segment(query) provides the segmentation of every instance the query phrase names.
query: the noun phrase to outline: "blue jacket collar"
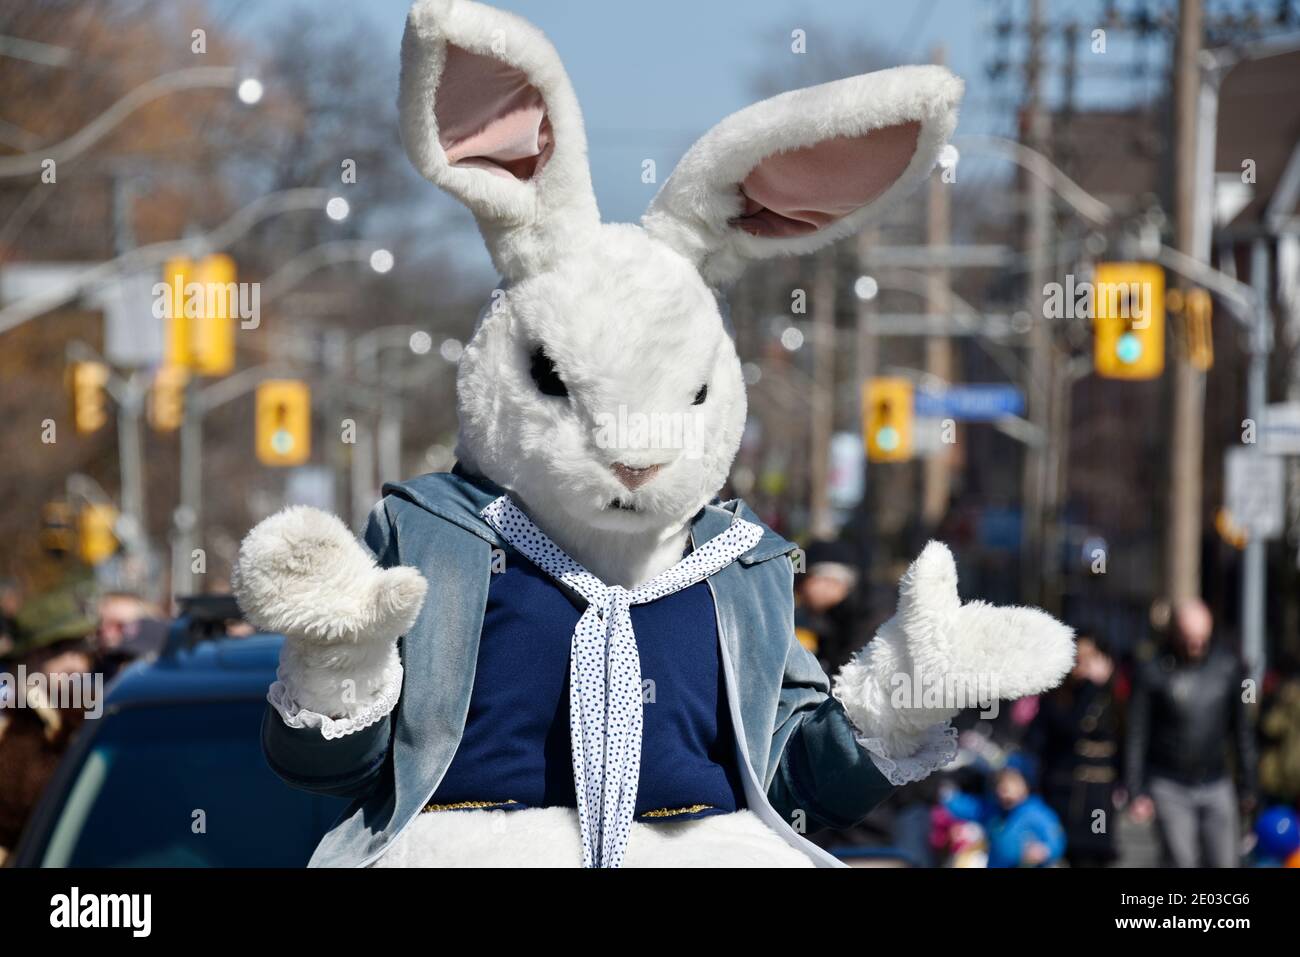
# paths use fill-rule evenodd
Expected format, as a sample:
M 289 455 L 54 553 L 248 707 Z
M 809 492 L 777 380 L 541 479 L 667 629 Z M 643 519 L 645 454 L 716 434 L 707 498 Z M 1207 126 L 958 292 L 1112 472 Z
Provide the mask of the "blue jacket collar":
M 451 473 L 430 473 L 402 482 L 384 484 L 383 493 L 404 499 L 498 547 L 505 544 L 480 514 L 482 509 L 506 492 L 503 488 L 483 477 L 470 474 L 457 464 Z M 797 546 L 768 528 L 741 499 L 706 504 L 691 522 L 691 547 L 696 547 L 722 533 L 738 518 L 759 525 L 764 535 L 754 547 L 740 557 L 741 564 L 750 565 L 793 551 Z

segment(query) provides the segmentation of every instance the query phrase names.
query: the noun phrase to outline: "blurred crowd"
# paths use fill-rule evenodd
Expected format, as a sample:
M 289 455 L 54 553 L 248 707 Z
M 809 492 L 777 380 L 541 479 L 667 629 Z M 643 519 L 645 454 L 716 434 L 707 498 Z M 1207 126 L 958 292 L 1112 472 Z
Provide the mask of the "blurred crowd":
M 946 770 L 902 788 L 858 828 L 814 834 L 812 839 L 850 860 L 956 867 L 1300 866 L 1300 673 L 1294 661 L 1279 661 L 1256 689 L 1205 604 L 1196 600 L 1174 608 L 1168 626 L 1121 655 L 1097 634 L 1079 633 L 1075 667 L 1061 687 L 1044 695 L 1004 704 L 992 717 L 971 709 L 957 717 L 959 756 Z M 0 674 L 11 679 L 0 684 L 0 862 L 13 849 L 32 810 L 90 709 L 28 691 L 23 707 L 15 707 L 13 676 L 100 676 L 105 684 L 128 662 L 158 655 L 166 645 L 168 624 L 163 611 L 137 595 L 113 591 L 95 594 L 75 585 L 24 598 L 16 583 L 0 582 Z M 874 629 L 857 610 L 861 589 L 853 552 L 839 543 L 813 543 L 796 586 L 796 633 L 831 675 L 865 643 Z
M 123 592 L 89 593 L 86 586 L 72 586 L 47 592 L 24 601 L 20 587 L 14 582 L 0 583 L 0 672 L 7 680 L 0 684 L 0 865 L 12 851 L 33 808 L 55 772 L 75 733 L 102 702 L 89 699 L 129 661 L 161 652 L 168 628 L 158 609 L 139 596 Z M 87 692 L 70 701 L 55 692 L 66 683 L 30 680 L 34 677 L 80 679 L 94 675 L 102 678 L 97 685 L 86 684 Z
M 1219 634 L 1209 608 L 1199 600 L 1174 607 L 1167 628 L 1142 637 L 1122 656 L 1102 636 L 1079 631 L 1076 664 L 1062 686 L 1049 693 L 1006 704 L 990 717 L 971 709 L 957 717 L 959 756 L 945 771 L 909 785 L 859 827 L 813 836 L 819 843 L 847 857 L 882 858 L 920 866 L 1022 867 L 1033 866 L 1107 867 L 1112 866 L 1230 867 L 1248 865 L 1300 867 L 1300 671 L 1291 660 L 1278 661 L 1259 686 L 1247 676 L 1229 639 Z M 831 675 L 868 639 L 870 631 L 852 600 L 860 592 L 853 553 L 840 543 L 818 542 L 806 549 L 806 571 L 797 581 L 796 634 Z

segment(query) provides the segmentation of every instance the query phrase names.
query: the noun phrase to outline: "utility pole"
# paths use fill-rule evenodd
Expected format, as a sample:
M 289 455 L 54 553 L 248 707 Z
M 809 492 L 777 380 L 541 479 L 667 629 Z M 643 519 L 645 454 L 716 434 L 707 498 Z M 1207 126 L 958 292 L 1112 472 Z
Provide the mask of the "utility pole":
M 834 420 L 836 334 L 835 319 L 836 297 L 836 248 L 831 246 L 820 253 L 816 258 L 812 296 L 813 364 L 812 416 L 810 442 L 810 527 L 813 537 L 826 537 L 833 533 L 829 495 L 829 449 Z
M 879 339 L 874 324 L 876 310 L 874 298 L 867 298 L 859 295 L 855 297 L 855 358 L 859 403 L 859 411 L 867 383 L 876 374 L 878 363 Z M 859 233 L 856 239 L 855 250 L 858 276 L 869 275 L 871 253 L 879 241 L 879 230 L 874 226 L 870 226 Z
M 1273 332 L 1269 309 L 1270 293 L 1270 245 L 1267 239 L 1258 236 L 1252 243 L 1250 277 L 1257 296 L 1257 312 L 1251 337 L 1247 382 L 1247 414 L 1257 423 L 1261 422 L 1267 403 L 1269 357 Z M 1241 623 L 1242 653 L 1247 669 L 1247 674 L 1257 682 L 1262 681 L 1266 660 L 1266 643 L 1265 639 L 1267 559 L 1265 539 L 1252 533 L 1248 538 L 1243 557 L 1241 584 Z
M 177 599 L 194 593 L 196 583 L 194 569 L 194 550 L 201 547 L 202 459 L 202 412 L 198 379 L 192 375 L 185 385 L 184 409 L 180 435 L 180 486 L 179 503 L 173 515 L 174 529 L 173 577 L 172 594 Z
M 923 468 L 922 521 L 927 533 L 935 530 L 946 514 L 950 500 L 952 463 L 949 449 L 942 448 L 924 458 Z M 946 249 L 950 245 L 951 223 L 949 188 L 942 175 L 932 174 L 928 186 L 927 219 L 927 241 L 932 250 Z M 953 379 L 953 351 L 951 338 L 945 333 L 928 337 L 925 344 L 925 367 L 927 374 L 944 383 L 951 383 Z M 949 294 L 950 273 L 946 263 L 939 262 L 930 268 L 927 292 L 927 308 L 932 315 L 947 316 L 950 310 Z M 946 59 L 945 47 L 939 46 L 932 53 L 932 63 L 943 65 Z
M 119 456 L 121 515 L 119 520 L 125 527 L 124 546 L 134 564 L 129 573 L 135 586 L 144 585 L 134 577 L 142 573 L 140 562 L 148 563 L 150 556 L 145 512 L 143 435 L 141 422 L 147 386 L 139 370 L 131 369 L 124 373 L 120 393 L 117 397 L 118 452 Z M 136 245 L 133 218 L 133 208 L 136 192 L 131 172 L 119 169 L 113 176 L 112 210 L 114 231 L 114 251 L 117 256 L 127 255 Z
M 879 339 L 875 325 L 876 304 L 872 296 L 858 294 L 854 296 L 855 314 L 855 390 L 858 430 L 863 439 L 862 468 L 862 496 L 857 506 L 855 519 L 856 533 L 849 539 L 856 544 L 856 559 L 859 572 L 859 587 L 856 599 L 859 609 L 866 609 L 866 597 L 871 576 L 875 526 L 871 502 L 873 474 L 866 447 L 867 418 L 864 407 L 867 384 L 875 376 L 878 365 Z M 880 241 L 877 227 L 871 226 L 858 233 L 855 242 L 856 277 L 868 276 L 871 251 Z
M 1041 177 L 1021 175 L 1027 190 L 1028 306 L 1031 322 L 1028 336 L 1029 354 L 1029 375 L 1026 387 L 1028 420 L 1045 436 L 1051 425 L 1053 350 L 1052 333 L 1043 311 L 1043 289 L 1049 278 L 1049 260 L 1047 248 L 1052 228 L 1052 201 L 1047 183 Z M 1021 579 L 1024 599 L 1036 602 L 1042 590 L 1049 449 L 1044 445 L 1029 445 L 1026 452 L 1023 482 Z M 1027 99 L 1024 112 L 1022 134 L 1028 147 L 1046 155 L 1050 150 L 1050 120 L 1044 100 L 1044 54 L 1045 28 L 1043 0 L 1030 0 L 1029 45 L 1025 71 Z M 1045 560 L 1056 561 L 1054 554 Z
M 1204 373 L 1194 367 L 1185 344 L 1176 345 L 1171 356 L 1173 405 L 1170 463 L 1170 487 L 1166 565 L 1166 589 L 1169 600 L 1175 604 L 1200 596 L 1200 556 L 1203 485 L 1202 472 L 1205 387 Z M 1174 61 L 1175 131 L 1173 156 L 1175 196 L 1175 248 L 1186 255 L 1204 258 L 1196 241 L 1197 208 L 1198 104 L 1200 81 L 1198 61 L 1202 43 L 1202 0 L 1181 0 Z

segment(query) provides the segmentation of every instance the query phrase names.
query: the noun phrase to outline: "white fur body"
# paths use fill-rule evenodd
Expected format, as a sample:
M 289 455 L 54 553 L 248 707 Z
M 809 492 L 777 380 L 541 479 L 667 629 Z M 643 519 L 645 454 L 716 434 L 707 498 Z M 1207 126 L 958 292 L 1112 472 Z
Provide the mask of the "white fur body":
M 581 837 L 575 810 L 566 808 L 540 808 L 511 811 L 445 811 L 420 814 L 372 866 L 377 867 L 581 867 Z M 812 860 L 782 839 L 748 810 L 675 823 L 634 823 L 623 867 L 811 867 Z

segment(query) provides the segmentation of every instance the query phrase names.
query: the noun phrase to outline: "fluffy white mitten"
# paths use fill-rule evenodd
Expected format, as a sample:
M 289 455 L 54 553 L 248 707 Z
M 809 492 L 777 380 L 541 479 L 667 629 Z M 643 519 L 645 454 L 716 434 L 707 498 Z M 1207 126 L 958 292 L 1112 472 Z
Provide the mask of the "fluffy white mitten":
M 1041 610 L 1024 607 L 997 607 L 976 600 L 962 605 L 957 590 L 957 573 L 951 553 L 943 543 L 931 541 L 901 579 L 896 614 L 882 625 L 876 637 L 841 669 L 834 682 L 834 692 L 860 733 L 860 742 L 884 762 L 882 769 L 897 784 L 920 776 L 902 771 L 900 763 L 922 751 L 943 752 L 936 735 L 965 707 L 986 707 L 997 699 L 1014 699 L 1045 691 L 1057 685 L 1074 665 L 1073 631 Z M 923 770 L 927 773 L 941 765 L 932 759 Z
M 392 710 L 400 693 L 402 672 L 395 642 L 417 619 L 428 586 L 418 570 L 401 566 L 383 570 L 337 517 L 311 507 L 286 508 L 256 525 L 243 540 L 232 579 L 234 593 L 248 621 L 261 630 L 284 634 L 278 679 L 267 697 L 291 727 L 319 727 L 326 738 L 338 737 L 374 723 Z

